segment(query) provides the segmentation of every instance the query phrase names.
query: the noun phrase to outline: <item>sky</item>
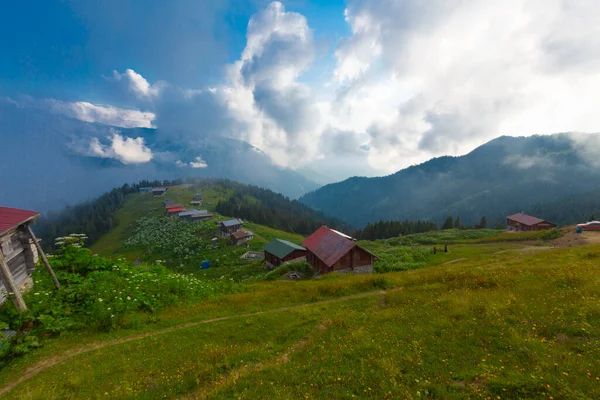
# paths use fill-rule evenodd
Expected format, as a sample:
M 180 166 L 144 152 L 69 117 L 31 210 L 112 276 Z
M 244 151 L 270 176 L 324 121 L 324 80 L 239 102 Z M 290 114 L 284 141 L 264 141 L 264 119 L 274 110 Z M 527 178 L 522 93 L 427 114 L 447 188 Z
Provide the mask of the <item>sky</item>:
M 265 152 L 278 165 L 335 181 L 356 175 L 385 175 L 440 155 L 461 155 L 500 135 L 523 136 L 561 132 L 600 132 L 600 23 L 600 3 L 595 0 L 364 0 L 216 1 L 187 0 L 165 1 L 147 0 L 81 1 L 55 0 L 0 1 L 0 98 L 32 113 L 44 110 L 62 116 L 124 128 L 155 127 L 163 138 L 192 145 L 215 136 L 244 140 Z M 142 137 L 125 137 L 116 131 L 106 138 L 87 138 L 78 145 L 81 154 L 110 158 L 125 164 L 144 164 L 157 156 Z M 20 132 L 0 131 L 0 136 L 15 135 Z M 187 163 L 203 164 L 201 156 Z

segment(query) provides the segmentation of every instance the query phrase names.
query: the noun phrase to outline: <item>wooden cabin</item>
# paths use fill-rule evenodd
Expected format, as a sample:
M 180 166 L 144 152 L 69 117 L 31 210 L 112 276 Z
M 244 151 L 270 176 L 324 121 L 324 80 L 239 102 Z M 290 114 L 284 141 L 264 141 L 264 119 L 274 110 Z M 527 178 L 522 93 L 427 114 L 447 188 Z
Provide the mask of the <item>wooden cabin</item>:
M 163 195 L 166 193 L 167 189 L 166 187 L 156 187 L 152 188 L 152 194 L 155 195 Z
M 252 231 L 246 230 L 240 230 L 230 235 L 232 244 L 235 245 L 239 245 L 253 239 L 254 235 Z
M 193 201 L 202 201 L 203 199 L 203 194 L 201 193 L 195 193 L 192 198 Z
M 152 192 L 152 187 L 139 187 L 139 192 Z
M 342 273 L 372 273 L 373 267 L 374 255 L 358 245 L 354 239 L 340 232 L 331 229 L 325 226 L 322 226 L 305 239 L 303 243 L 307 250 L 307 260 L 314 270 L 322 274 L 333 272 Z
M 38 260 L 38 252 L 36 244 L 28 231 L 29 224 L 33 222 L 39 217 L 40 213 L 33 211 L 4 207 L 0 207 L 0 261 L 7 266 L 14 284 L 22 292 L 32 285 L 31 275 Z M 11 284 L 5 282 L 7 278 L 0 274 L 0 304 L 6 300 L 6 294 L 13 292 L 10 288 Z
M 228 238 L 234 233 L 242 229 L 242 221 L 238 219 L 234 219 L 230 220 L 219 222 L 219 236 L 222 238 Z
M 203 201 L 201 200 L 192 200 L 190 203 L 190 205 L 195 206 L 202 206 Z
M 179 213 L 179 217 L 181 220 L 192 221 L 194 217 L 208 214 L 208 210 L 200 210 L 193 209 L 189 210 L 185 210 Z
M 213 214 L 208 212 L 204 214 L 195 214 L 191 215 L 189 220 L 193 222 L 196 221 L 201 221 L 211 219 L 213 218 Z
M 521 212 L 507 217 L 507 230 L 512 231 L 533 231 L 546 230 L 551 229 L 556 227 L 556 224 L 531 216 L 525 214 Z
M 183 207 L 179 206 L 175 206 L 166 209 L 168 217 L 177 216 L 179 216 L 180 213 L 185 211 L 185 209 Z
M 274 239 L 264 247 L 264 252 L 265 264 L 267 268 L 272 269 L 289 262 L 298 261 L 306 258 L 306 248 L 295 244 L 285 240 L 278 239 Z

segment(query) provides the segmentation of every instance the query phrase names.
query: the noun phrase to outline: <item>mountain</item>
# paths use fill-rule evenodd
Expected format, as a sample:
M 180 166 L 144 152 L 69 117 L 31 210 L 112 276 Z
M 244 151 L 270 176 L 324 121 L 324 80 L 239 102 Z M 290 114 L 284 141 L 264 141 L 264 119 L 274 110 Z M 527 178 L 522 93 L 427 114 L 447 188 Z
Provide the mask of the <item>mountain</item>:
M 0 193 L 0 205 L 35 209 L 41 211 L 60 208 L 93 198 L 113 187 L 143 179 L 158 180 L 191 177 L 216 177 L 230 179 L 271 189 L 293 198 L 316 188 L 317 184 L 294 171 L 277 166 L 264 152 L 245 142 L 222 137 L 203 137 L 199 128 L 198 137 L 178 139 L 174 133 L 144 128 L 122 129 L 100 124 L 90 123 L 62 116 L 40 109 L 35 112 L 10 102 L 0 100 L 0 165 L 3 171 Z M 142 138 L 146 150 L 140 151 L 140 143 L 135 138 Z M 149 148 L 153 157 L 147 161 L 148 155 Z M 119 135 L 120 141 L 114 141 L 115 134 Z
M 600 134 L 586 134 L 563 133 L 554 135 L 523 137 L 500 137 L 480 146 L 465 156 L 436 158 L 422 164 L 410 167 L 388 176 L 372 178 L 356 177 L 325 186 L 301 197 L 300 201 L 327 214 L 344 220 L 358 227 L 377 220 L 429 220 L 441 223 L 446 216 L 460 216 L 464 224 L 475 224 L 484 214 L 490 223 L 501 222 L 506 215 L 532 208 L 541 203 L 554 202 L 566 197 L 590 192 L 600 187 L 600 161 L 597 157 L 600 141 Z

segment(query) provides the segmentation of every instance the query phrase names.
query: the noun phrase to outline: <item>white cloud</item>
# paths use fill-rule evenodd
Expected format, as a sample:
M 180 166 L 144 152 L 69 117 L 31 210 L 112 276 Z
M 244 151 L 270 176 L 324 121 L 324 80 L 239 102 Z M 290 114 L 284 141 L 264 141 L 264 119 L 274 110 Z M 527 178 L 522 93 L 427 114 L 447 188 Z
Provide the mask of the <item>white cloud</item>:
M 587 0 L 565 1 L 558 0 L 460 1 L 437 0 L 430 2 L 414 0 L 395 0 L 384 2 L 350 1 L 345 16 L 352 30 L 352 36 L 342 41 L 336 51 L 337 63 L 334 78 L 342 84 L 332 110 L 346 129 L 352 124 L 366 130 L 371 138 L 371 164 L 391 171 L 441 154 L 461 154 L 490 139 L 502 135 L 526 135 L 576 130 L 599 131 L 600 119 L 594 109 L 600 98 L 600 28 L 595 18 L 600 12 L 600 3 Z
M 114 130 L 112 136 L 108 138 L 111 144 L 103 145 L 98 138 L 92 138 L 89 145 L 87 155 L 96 157 L 116 159 L 124 164 L 134 164 L 145 163 L 151 161 L 153 157 L 152 151 L 146 146 L 143 137 L 134 138 L 124 137 Z
M 176 161 L 176 165 L 181 168 L 186 167 L 196 168 L 196 169 L 209 167 L 208 166 L 208 164 L 203 160 L 201 156 L 198 156 L 194 158 L 194 160 L 188 163 L 178 160 Z
M 124 82 L 128 90 L 141 100 L 152 100 L 156 98 L 165 84 L 162 82 L 158 82 L 152 85 L 141 75 L 132 69 L 127 69 L 124 73 L 120 73 L 114 69 L 112 79 L 118 82 Z
M 40 103 L 40 106 L 49 108 L 53 112 L 65 115 L 69 117 L 88 122 L 94 122 L 124 128 L 142 127 L 149 128 L 153 127 L 152 121 L 154 120 L 155 114 L 151 112 L 147 112 L 131 109 L 126 109 L 105 105 L 97 105 L 87 102 L 65 102 L 53 99 L 46 99 Z
M 308 169 L 318 167 L 339 179 L 344 177 L 344 172 L 370 175 L 390 172 L 444 154 L 462 154 L 494 137 L 572 131 L 600 131 L 600 117 L 595 107 L 600 100 L 600 25 L 596 23 L 600 4 L 591 0 L 508 0 L 504 2 L 451 0 L 392 0 L 381 2 L 349 0 L 345 16 L 352 33 L 338 42 L 334 54 L 335 66 L 326 85 L 310 84 L 303 81 L 303 74 L 310 69 L 317 55 L 313 31 L 304 15 L 287 11 L 279 1 L 271 3 L 252 17 L 248 24 L 245 47 L 238 60 L 226 67 L 226 78 L 221 84 L 199 89 L 182 88 L 160 81 L 151 83 L 136 71 L 114 72 L 113 78 L 128 95 L 127 99 L 152 111 L 146 113 L 84 103 L 56 103 L 60 112 L 85 120 L 125 126 L 159 126 L 161 140 L 185 141 L 191 151 L 196 142 L 216 135 L 244 140 L 263 150 L 280 165 Z M 182 166 L 203 165 L 202 159 L 189 162 L 179 161 Z M 525 168 L 531 160 L 519 162 Z
M 208 164 L 199 156 L 198 156 L 191 162 L 188 164 L 193 168 L 204 168 L 208 167 Z

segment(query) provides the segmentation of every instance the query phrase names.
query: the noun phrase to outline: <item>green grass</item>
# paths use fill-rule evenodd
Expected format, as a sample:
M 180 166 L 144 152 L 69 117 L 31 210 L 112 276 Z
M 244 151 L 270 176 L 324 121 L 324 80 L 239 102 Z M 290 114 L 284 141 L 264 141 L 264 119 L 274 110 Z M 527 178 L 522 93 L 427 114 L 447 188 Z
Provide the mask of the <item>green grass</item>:
M 5 398 L 170 398 L 195 397 L 259 399 L 268 398 L 532 398 L 599 398 L 600 392 L 600 288 L 600 249 L 595 246 L 577 248 L 525 251 L 516 243 L 453 245 L 450 252 L 428 260 L 439 265 L 408 271 L 369 276 L 327 276 L 311 281 L 248 284 L 246 291 L 160 312 L 160 322 L 142 327 L 135 333 L 157 331 L 171 326 L 179 329 L 79 354 L 47 369 L 6 393 Z M 102 335 L 56 338 L 44 348 L 0 370 L 0 384 L 4 385 L 22 374 L 27 366 L 72 347 L 132 335 L 131 330 Z M 219 316 L 243 314 L 230 319 L 186 327 L 179 325 Z M 367 292 L 373 295 L 330 303 L 319 301 Z M 276 312 L 279 307 L 295 307 Z
M 504 230 L 486 229 L 467 229 L 463 230 L 455 229 L 448 229 L 437 231 L 407 235 L 389 239 L 382 241 L 392 245 L 431 245 L 456 244 L 500 242 L 518 241 L 551 239 L 559 236 L 548 237 L 549 231 L 513 232 L 508 232 Z
M 304 238 L 300 235 L 286 232 L 257 224 L 246 222 L 243 226 L 255 233 L 255 239 L 240 246 L 230 246 L 226 240 L 219 240 L 219 249 L 213 249 L 210 241 L 217 231 L 217 222 L 230 217 L 222 216 L 215 212 L 217 202 L 233 194 L 219 186 L 210 186 L 202 189 L 204 200 L 201 208 L 213 212 L 214 218 L 207 222 L 195 223 L 198 227 L 192 237 L 183 237 L 185 229 L 176 229 L 169 233 L 161 242 L 168 242 L 176 236 L 180 244 L 186 242 L 185 247 L 193 254 L 188 256 L 175 251 L 176 244 L 168 248 L 159 247 L 157 243 L 140 246 L 124 246 L 127 240 L 135 235 L 138 221 L 143 218 L 159 218 L 164 216 L 163 200 L 168 199 L 186 205 L 190 202 L 193 194 L 199 190 L 197 187 L 185 185 L 170 187 L 165 196 L 155 196 L 145 193 L 136 193 L 128 196 L 123 208 L 117 211 L 114 220 L 116 226 L 90 247 L 93 252 L 108 256 L 122 256 L 131 261 L 137 259 L 148 262 L 159 260 L 166 261 L 169 267 L 180 272 L 192 273 L 204 279 L 232 279 L 236 281 L 257 280 L 263 279 L 268 271 L 265 270 L 263 261 L 240 260 L 241 256 L 248 251 L 262 251 L 265 244 L 275 238 L 281 238 L 301 245 Z M 201 261 L 205 259 L 210 260 L 212 268 L 205 270 L 200 270 Z M 182 222 L 182 227 L 193 223 Z

